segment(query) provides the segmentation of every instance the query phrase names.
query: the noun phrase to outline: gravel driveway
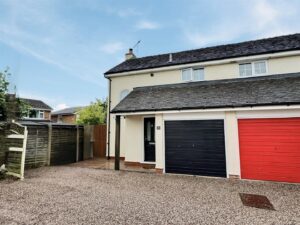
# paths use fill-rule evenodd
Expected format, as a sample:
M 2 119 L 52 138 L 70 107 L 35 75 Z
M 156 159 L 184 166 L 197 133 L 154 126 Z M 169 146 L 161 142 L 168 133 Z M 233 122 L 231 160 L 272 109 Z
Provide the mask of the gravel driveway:
M 234 181 L 229 180 L 188 176 L 147 174 L 143 173 L 102 170 L 68 167 L 46 167 L 27 171 L 26 178 L 23 182 L 10 180 L 0 181 L 0 225 L 15 224 L 122 224 L 210 224 L 216 225 L 221 224 L 277 224 L 300 224 L 300 185 L 285 184 L 266 182 Z M 247 207 L 243 206 L 239 197 L 239 192 L 267 195 L 276 210 L 272 211 Z

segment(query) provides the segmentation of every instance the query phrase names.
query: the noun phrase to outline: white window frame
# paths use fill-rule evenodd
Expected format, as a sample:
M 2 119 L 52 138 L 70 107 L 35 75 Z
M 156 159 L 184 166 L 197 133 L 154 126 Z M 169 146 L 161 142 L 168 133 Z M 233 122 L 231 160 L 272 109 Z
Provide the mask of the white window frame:
M 39 110 L 38 113 L 38 118 L 40 119 L 44 119 L 45 117 L 45 112 L 41 110 Z M 41 117 L 41 115 L 42 115 L 42 116 Z
M 266 60 L 259 60 L 257 61 L 245 62 L 241 62 L 238 64 L 239 68 L 239 77 L 242 78 L 253 77 L 257 76 L 261 76 L 268 75 L 268 61 Z M 241 76 L 240 69 L 240 65 L 244 65 L 242 64 L 251 64 L 252 74 L 249 76 Z M 266 71 L 265 73 L 257 74 L 255 72 L 255 63 L 261 63 L 259 62 L 264 62 L 266 66 Z
M 24 118 L 25 119 L 37 120 L 40 119 L 45 119 L 45 111 L 43 110 L 33 109 L 28 110 L 26 117 L 25 115 Z M 36 115 L 38 116 L 35 117 L 30 117 L 30 111 L 31 110 L 32 110 L 36 111 Z
M 194 82 L 203 81 L 205 80 L 204 67 L 196 67 L 194 68 L 185 68 L 181 70 L 181 80 L 184 82 Z M 203 80 L 194 80 L 194 70 L 198 70 L 199 69 L 203 70 Z M 189 69 L 190 73 L 190 79 L 188 80 L 184 80 L 183 77 L 183 73 L 184 71 L 188 71 Z

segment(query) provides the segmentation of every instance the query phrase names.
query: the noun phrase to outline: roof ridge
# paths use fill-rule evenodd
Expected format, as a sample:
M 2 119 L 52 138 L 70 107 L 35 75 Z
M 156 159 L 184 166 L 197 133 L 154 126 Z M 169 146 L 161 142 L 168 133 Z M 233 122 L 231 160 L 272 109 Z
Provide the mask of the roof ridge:
M 174 52 L 146 56 L 124 61 L 104 73 L 105 75 L 124 72 L 155 68 L 178 65 L 191 63 L 208 61 L 254 55 L 265 54 L 285 51 L 300 50 L 300 33 L 293 33 L 295 34 L 290 34 L 257 39 L 239 42 L 217 45 Z M 174 54 L 173 60 L 171 63 L 168 59 L 168 55 Z
M 163 56 L 171 54 L 175 54 L 179 53 L 196 51 L 201 50 L 207 49 L 220 47 L 237 45 L 242 44 L 254 42 L 260 41 L 264 41 L 273 39 L 285 37 L 297 35 L 300 35 L 300 33 L 296 33 L 292 34 L 289 34 L 277 36 L 267 37 L 263 38 L 259 38 L 251 40 L 245 41 L 236 42 L 225 44 L 214 45 L 205 47 L 197 48 L 186 50 L 171 52 L 159 54 L 149 55 L 141 57 L 139 57 L 131 59 L 132 60 L 144 59 L 145 58 L 159 56 Z

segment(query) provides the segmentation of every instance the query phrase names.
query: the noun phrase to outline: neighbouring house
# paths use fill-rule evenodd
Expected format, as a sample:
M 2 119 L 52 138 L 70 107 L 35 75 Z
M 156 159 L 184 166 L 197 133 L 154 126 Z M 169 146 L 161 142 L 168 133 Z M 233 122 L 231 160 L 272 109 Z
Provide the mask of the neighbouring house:
M 289 35 L 186 51 L 137 58 L 131 49 L 126 55 L 126 60 L 105 73 L 105 77 L 109 80 L 109 96 L 108 137 L 107 156 L 114 157 L 116 151 L 127 164 L 153 167 L 159 172 L 261 180 L 267 180 L 289 182 L 300 182 L 300 34 Z
M 75 124 L 77 120 L 78 116 L 78 112 L 85 107 L 69 107 L 71 108 L 67 108 L 60 110 L 52 112 L 51 117 L 51 121 L 55 123 L 60 123 Z
M 29 105 L 30 109 L 29 108 L 28 114 L 21 120 L 43 121 L 50 121 L 52 108 L 48 105 L 42 101 L 40 100 L 24 98 L 20 98 L 20 100 L 21 100 Z

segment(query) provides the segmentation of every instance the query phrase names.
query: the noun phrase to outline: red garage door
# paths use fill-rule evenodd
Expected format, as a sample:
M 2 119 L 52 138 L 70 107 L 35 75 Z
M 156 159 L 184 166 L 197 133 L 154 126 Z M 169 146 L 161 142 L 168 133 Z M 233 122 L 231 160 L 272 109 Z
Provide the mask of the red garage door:
M 286 119 L 242 119 L 238 121 L 239 131 L 241 174 L 241 178 L 248 179 L 277 181 L 288 182 L 300 182 L 300 118 L 288 118 Z

